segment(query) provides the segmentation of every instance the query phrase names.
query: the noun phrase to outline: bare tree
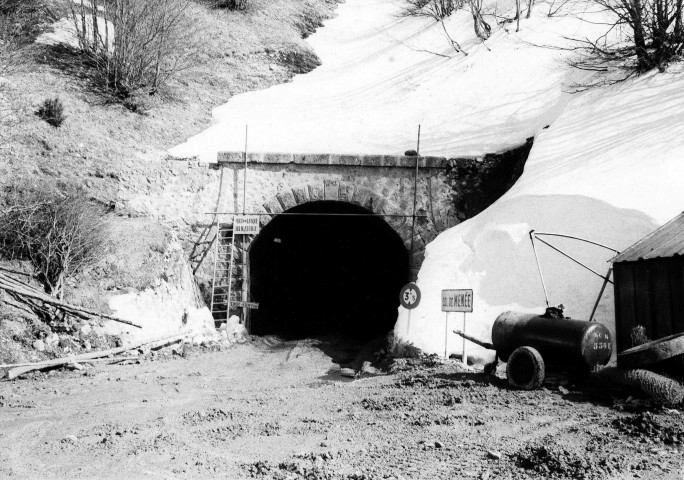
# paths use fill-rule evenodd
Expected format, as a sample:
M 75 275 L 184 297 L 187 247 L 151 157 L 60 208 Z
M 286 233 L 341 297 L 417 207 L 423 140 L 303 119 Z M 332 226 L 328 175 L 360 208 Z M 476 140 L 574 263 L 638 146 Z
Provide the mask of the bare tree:
M 174 75 L 194 65 L 201 39 L 188 13 L 192 2 L 188 0 L 64 0 L 72 15 L 80 50 L 94 68 L 101 86 L 121 97 L 127 97 L 140 89 L 153 94 Z
M 9 188 L 5 195 L 4 204 L 0 209 L 0 253 L 7 258 L 29 260 L 35 268 L 38 278 L 43 284 L 48 293 L 61 299 L 63 295 L 65 278 L 96 262 L 103 252 L 106 238 L 105 227 L 102 210 L 91 203 L 80 193 L 61 194 L 43 187 L 28 187 L 24 185 L 14 185 Z
M 657 68 L 663 70 L 670 61 L 681 55 L 684 48 L 684 30 L 682 26 L 682 0 L 593 0 L 614 16 L 614 21 L 609 25 L 608 32 L 597 40 L 584 40 L 585 49 L 588 54 L 586 61 L 580 63 L 580 67 L 592 69 L 612 63 L 623 65 L 633 59 L 632 69 L 638 73 Z M 608 36 L 616 31 L 626 33 L 613 41 L 609 40 Z
M 475 33 L 482 41 L 487 40 L 491 33 L 491 26 L 484 20 L 482 0 L 405 0 L 406 5 L 402 13 L 404 16 L 419 16 L 432 18 L 436 21 L 440 23 L 446 37 L 455 51 L 467 55 L 467 53 L 449 33 L 444 22 L 445 19 L 467 5 L 473 18 L 473 25 Z

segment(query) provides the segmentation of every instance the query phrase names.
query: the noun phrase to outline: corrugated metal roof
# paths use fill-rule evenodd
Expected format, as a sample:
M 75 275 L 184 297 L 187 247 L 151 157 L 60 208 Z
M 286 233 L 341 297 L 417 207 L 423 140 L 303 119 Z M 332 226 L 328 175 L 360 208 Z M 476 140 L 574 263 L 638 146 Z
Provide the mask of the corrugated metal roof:
M 668 257 L 684 254 L 684 212 L 666 224 L 651 233 L 628 248 L 623 252 L 612 260 L 612 262 L 619 262 L 636 261 L 642 259 L 649 259 L 661 257 Z

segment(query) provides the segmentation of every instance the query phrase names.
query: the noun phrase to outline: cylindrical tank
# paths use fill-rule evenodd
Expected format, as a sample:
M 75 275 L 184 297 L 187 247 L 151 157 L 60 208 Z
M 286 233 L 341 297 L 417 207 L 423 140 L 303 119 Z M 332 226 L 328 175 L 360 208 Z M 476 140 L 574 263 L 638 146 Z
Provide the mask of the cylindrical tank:
M 612 351 L 612 339 L 609 330 L 603 325 L 599 323 L 565 318 L 552 318 L 544 316 L 514 312 L 504 312 L 496 320 L 492 328 L 492 342 L 500 359 L 505 362 L 515 349 L 522 346 L 530 346 L 539 351 L 545 362 L 588 367 L 607 364 L 610 359 Z

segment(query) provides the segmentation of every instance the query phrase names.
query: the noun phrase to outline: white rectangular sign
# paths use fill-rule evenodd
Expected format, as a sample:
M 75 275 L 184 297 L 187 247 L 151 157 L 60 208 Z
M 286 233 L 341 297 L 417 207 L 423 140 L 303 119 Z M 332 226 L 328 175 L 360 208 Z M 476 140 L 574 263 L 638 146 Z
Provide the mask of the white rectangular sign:
M 234 230 L 234 234 L 239 235 L 251 235 L 258 234 L 260 229 L 259 216 L 255 215 L 244 215 L 242 216 L 235 216 L 233 226 Z
M 252 309 L 258 309 L 259 307 L 259 303 L 255 302 L 234 301 L 231 301 L 231 306 Z
M 450 289 L 448 290 L 442 290 L 442 312 L 473 312 L 473 289 Z

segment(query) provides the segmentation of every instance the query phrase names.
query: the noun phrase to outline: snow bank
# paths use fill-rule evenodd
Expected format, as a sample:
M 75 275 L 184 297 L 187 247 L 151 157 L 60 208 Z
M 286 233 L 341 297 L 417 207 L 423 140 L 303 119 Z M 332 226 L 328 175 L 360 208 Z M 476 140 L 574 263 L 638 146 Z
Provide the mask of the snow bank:
M 395 330 L 397 335 L 430 352 L 444 353 L 444 316 L 440 307 L 440 290 L 448 288 L 474 288 L 474 311 L 468 318 L 468 332 L 489 341 L 493 321 L 502 311 L 513 310 L 544 312 L 544 296 L 528 234 L 529 230 L 570 234 L 590 239 L 622 250 L 679 213 L 684 207 L 684 190 L 680 187 L 684 174 L 684 115 L 680 112 L 684 101 L 684 79 L 680 73 L 652 75 L 576 96 L 557 120 L 537 138 L 523 175 L 511 190 L 483 213 L 445 232 L 429 245 L 418 281 L 423 293 L 421 306 L 412 312 L 409 333 L 407 312 L 402 311 Z M 601 279 L 540 244 L 538 248 L 552 306 L 562 303 L 567 307 L 566 314 L 575 318 L 588 319 L 602 283 Z M 607 271 L 610 251 L 572 241 L 551 240 L 555 244 L 603 274 Z M 614 332 L 613 290 L 610 285 L 599 307 L 597 317 Z M 450 334 L 450 352 L 461 352 L 461 338 Z M 465 348 L 469 353 L 486 358 L 492 355 L 471 345 Z M 461 317 L 454 316 L 450 330 L 461 327 Z
M 449 18 L 445 27 L 467 52 L 467 56 L 453 51 L 440 25 L 431 19 L 400 17 L 403 0 L 348 0 L 338 7 L 338 15 L 310 38 L 310 43 L 322 61 L 322 65 L 309 74 L 296 76 L 290 83 L 236 96 L 226 104 L 214 109 L 215 125 L 171 150 L 171 154 L 181 157 L 199 156 L 206 161 L 214 161 L 218 150 L 241 151 L 244 147 L 244 127 L 249 124 L 249 151 L 403 154 L 405 150 L 414 148 L 418 124 L 422 125 L 422 154 L 450 156 L 482 155 L 520 145 L 556 118 L 569 98 L 560 87 L 570 73 L 564 62 L 570 52 L 536 46 L 568 43 L 562 36 L 585 34 L 598 27 L 571 17 L 545 18 L 540 4 L 537 16 L 524 21 L 520 33 L 496 27 L 486 47 L 474 36 L 470 12 L 462 11 Z

